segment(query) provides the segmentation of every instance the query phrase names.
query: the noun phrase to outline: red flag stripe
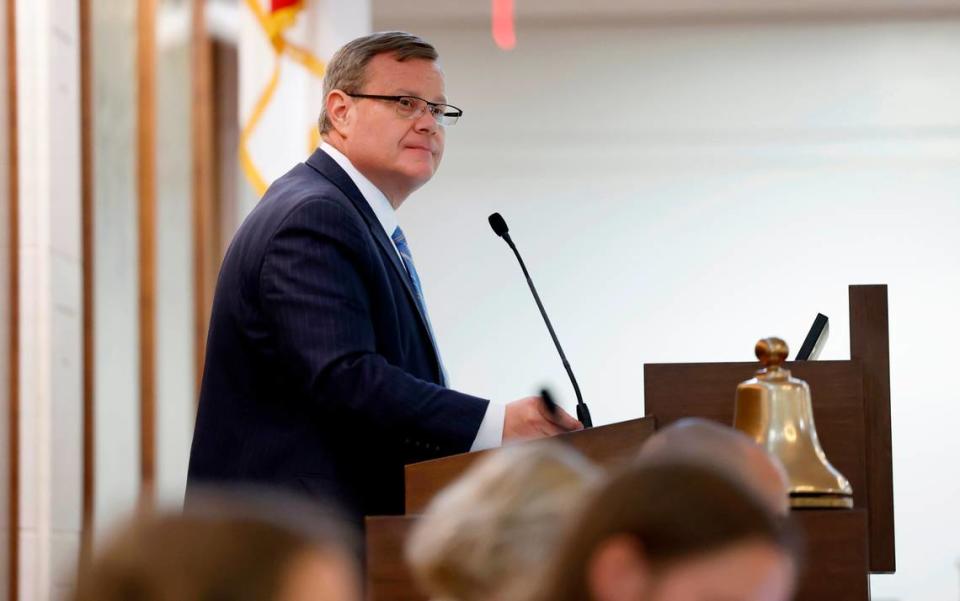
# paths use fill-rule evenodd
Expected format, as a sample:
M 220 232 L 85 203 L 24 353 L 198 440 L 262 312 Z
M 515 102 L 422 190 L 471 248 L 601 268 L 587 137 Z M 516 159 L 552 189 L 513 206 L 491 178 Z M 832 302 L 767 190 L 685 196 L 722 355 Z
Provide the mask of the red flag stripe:
M 271 0 L 270 12 L 273 13 L 284 9 L 296 7 L 302 3 L 302 0 Z

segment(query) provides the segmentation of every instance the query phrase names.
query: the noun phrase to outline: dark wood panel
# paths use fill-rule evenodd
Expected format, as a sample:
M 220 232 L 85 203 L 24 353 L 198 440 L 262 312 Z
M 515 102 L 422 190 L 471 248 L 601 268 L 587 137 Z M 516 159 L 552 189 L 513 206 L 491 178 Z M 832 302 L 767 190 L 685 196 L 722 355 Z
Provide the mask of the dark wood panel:
M 803 510 L 793 512 L 806 537 L 806 564 L 802 572 L 795 601 L 869 601 L 869 581 L 867 515 L 866 510 L 832 510 L 815 511 Z
M 849 479 L 854 490 L 855 507 L 867 509 L 869 496 L 864 449 L 865 437 L 861 364 L 857 361 L 820 361 L 786 363 L 793 375 L 806 381 L 810 385 L 817 432 L 822 446 L 831 463 Z M 646 412 L 655 416 L 661 427 L 683 417 L 697 416 L 715 420 L 727 425 L 732 424 L 736 389 L 740 382 L 750 378 L 759 367 L 759 363 L 705 363 L 701 364 L 648 364 L 644 366 Z
M 795 601 L 867 601 L 869 597 L 867 566 L 867 519 L 865 510 L 805 510 L 792 513 L 807 538 L 806 565 L 800 576 L 800 587 Z M 400 516 L 368 517 L 366 523 L 367 560 L 366 565 L 367 601 L 427 601 L 427 596 L 418 591 L 404 558 L 403 550 L 406 539 L 417 522 L 417 515 Z
M 851 357 L 860 360 L 863 366 L 863 385 L 865 405 L 866 453 L 868 484 L 871 492 L 869 501 L 870 569 L 875 572 L 894 572 L 896 568 L 895 550 L 891 428 L 887 285 L 851 286 L 849 290 Z
M 212 99 L 213 105 L 213 151 L 215 171 L 213 184 L 214 192 L 213 212 L 211 230 L 215 246 L 215 276 L 218 271 L 226 250 L 241 219 L 238 206 L 240 173 L 237 151 L 239 144 L 240 123 L 239 108 L 239 57 L 236 45 L 214 40 L 213 44 L 212 69 L 212 86 L 216 92 Z
M 604 465 L 610 465 L 636 452 L 644 441 L 655 432 L 655 419 L 647 417 L 560 435 L 552 439 L 570 445 L 592 460 Z M 407 465 L 405 471 L 405 508 L 407 513 L 417 513 L 423 510 L 436 493 L 453 481 L 474 462 L 494 450 L 468 453 Z
M 156 426 L 155 419 L 156 379 L 156 335 L 156 162 L 156 0 L 138 0 L 137 18 L 137 164 L 139 279 L 139 314 L 140 434 L 141 498 L 148 503 L 152 502 L 156 470 Z
M 406 540 L 416 523 L 418 516 L 379 516 L 367 517 L 365 521 L 366 543 L 366 588 L 368 601 L 427 601 L 428 597 L 418 590 L 405 560 L 403 551 Z

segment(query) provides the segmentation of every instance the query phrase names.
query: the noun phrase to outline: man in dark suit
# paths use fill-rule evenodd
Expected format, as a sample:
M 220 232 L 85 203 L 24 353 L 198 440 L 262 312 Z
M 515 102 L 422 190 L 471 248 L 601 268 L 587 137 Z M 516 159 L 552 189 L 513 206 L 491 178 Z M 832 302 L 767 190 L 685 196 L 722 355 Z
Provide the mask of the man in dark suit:
M 388 31 L 355 40 L 337 52 L 327 69 L 320 126 L 324 142 L 313 155 L 276 181 L 240 227 L 224 259 L 215 294 L 188 479 L 188 493 L 200 484 L 267 483 L 338 501 L 352 516 L 403 513 L 403 466 L 407 463 L 499 445 L 502 441 L 551 435 L 582 427 L 564 411 L 552 416 L 537 396 L 502 405 L 448 389 L 412 255 L 394 212 L 406 198 L 432 177 L 442 157 L 446 126 L 454 124 L 461 112 L 445 102 L 443 77 L 434 47 L 413 35 Z

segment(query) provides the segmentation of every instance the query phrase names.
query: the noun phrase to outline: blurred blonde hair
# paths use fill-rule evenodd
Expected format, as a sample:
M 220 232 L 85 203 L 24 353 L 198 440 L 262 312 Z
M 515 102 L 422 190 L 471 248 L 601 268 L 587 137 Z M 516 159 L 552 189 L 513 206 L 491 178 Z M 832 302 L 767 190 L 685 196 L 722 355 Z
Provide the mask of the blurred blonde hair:
M 515 598 L 533 582 L 532 572 L 546 565 L 568 522 L 599 475 L 599 469 L 573 449 L 556 442 L 541 442 L 499 449 L 478 463 L 432 501 L 413 533 L 406 549 L 407 559 L 421 587 L 434 598 L 450 601 L 474 601 Z

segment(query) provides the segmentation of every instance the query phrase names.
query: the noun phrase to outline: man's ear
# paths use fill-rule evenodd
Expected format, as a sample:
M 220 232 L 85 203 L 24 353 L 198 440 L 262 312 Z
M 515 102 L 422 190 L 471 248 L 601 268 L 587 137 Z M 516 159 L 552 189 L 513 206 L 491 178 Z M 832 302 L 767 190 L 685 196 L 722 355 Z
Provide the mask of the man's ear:
M 625 535 L 618 535 L 601 543 L 593 555 L 587 567 L 587 583 L 590 589 L 591 597 L 597 601 L 635 601 L 643 599 L 650 585 L 650 568 L 640 545 L 635 538 Z
M 325 113 L 331 124 L 332 128 L 338 132 L 344 138 L 348 136 L 351 127 L 354 120 L 353 110 L 354 106 L 353 100 L 341 90 L 335 89 L 327 94 L 325 101 Z

